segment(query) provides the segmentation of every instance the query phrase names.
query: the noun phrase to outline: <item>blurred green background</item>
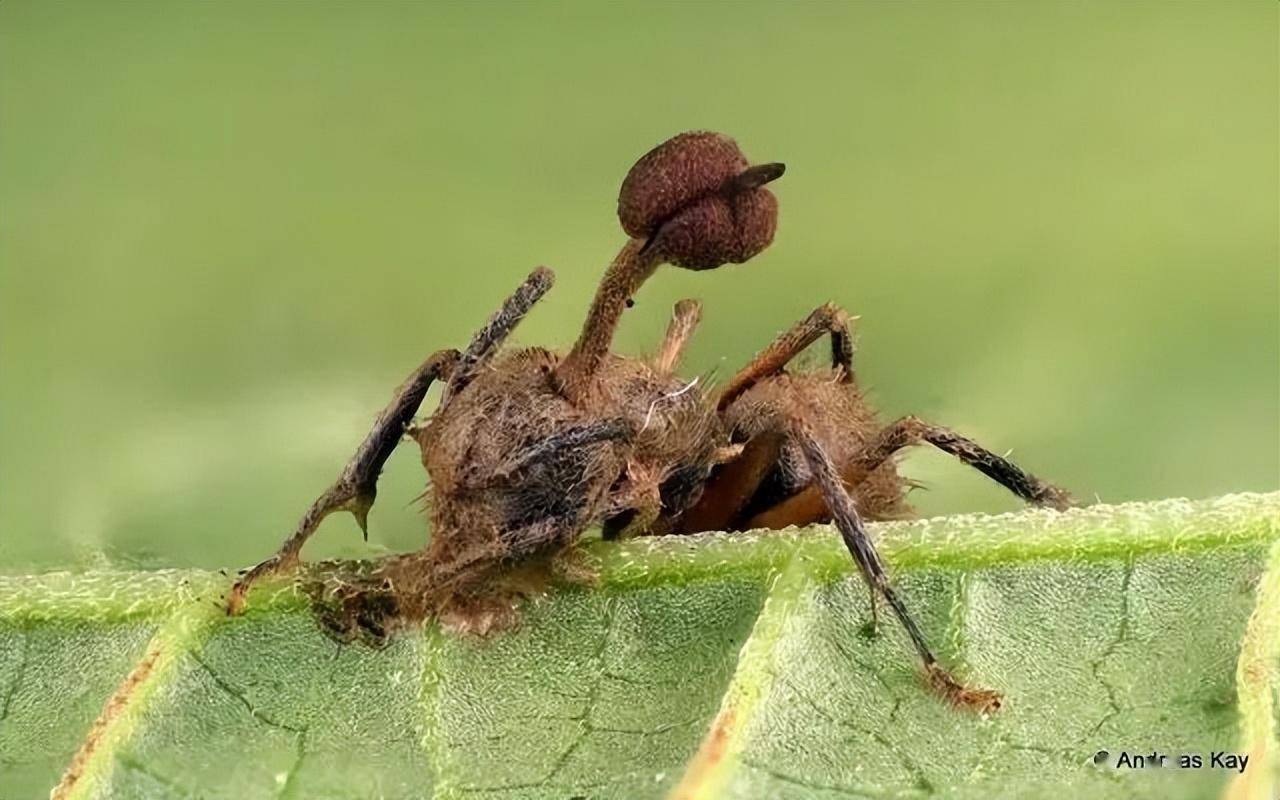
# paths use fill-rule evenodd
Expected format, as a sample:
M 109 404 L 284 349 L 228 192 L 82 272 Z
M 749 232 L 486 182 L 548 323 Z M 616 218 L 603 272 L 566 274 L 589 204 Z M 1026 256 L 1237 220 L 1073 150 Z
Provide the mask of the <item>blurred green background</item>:
M 828 299 L 860 314 L 858 367 L 887 417 L 912 412 L 956 427 L 1088 498 L 1115 501 L 1280 487 L 1280 289 L 1277 268 L 1277 5 L 1270 3 L 575 4 L 571 5 L 0 3 L 0 570 L 101 564 L 239 566 L 266 556 L 343 463 L 394 386 L 431 349 L 460 345 L 535 264 L 555 266 L 560 282 L 518 332 L 519 342 L 568 345 L 602 269 L 623 239 L 613 212 L 618 183 L 635 158 L 670 134 L 695 127 L 728 131 L 753 158 L 788 162 L 777 243 L 748 265 L 703 274 L 664 270 L 640 293 L 616 343 L 623 353 L 653 347 L 675 299 L 702 296 L 706 315 L 686 368 L 725 377 L 779 330 Z M 389 467 L 367 547 L 348 518 L 330 521 L 309 553 L 356 555 L 420 547 L 426 528 L 414 501 L 424 479 L 413 448 L 401 448 Z M 1016 508 L 1002 492 L 939 454 L 911 454 L 905 470 L 930 486 L 912 497 L 923 514 Z

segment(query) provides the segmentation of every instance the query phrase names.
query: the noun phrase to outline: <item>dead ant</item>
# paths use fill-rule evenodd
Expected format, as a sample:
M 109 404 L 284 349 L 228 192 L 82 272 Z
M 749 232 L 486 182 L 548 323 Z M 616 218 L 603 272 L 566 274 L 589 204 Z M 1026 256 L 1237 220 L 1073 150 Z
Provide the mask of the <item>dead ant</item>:
M 586 528 L 600 523 L 606 537 L 788 527 L 833 520 L 872 591 L 872 621 L 878 592 L 886 600 L 919 651 L 930 685 L 953 702 L 985 712 L 999 707 L 998 692 L 965 687 L 941 667 L 891 583 L 862 521 L 903 516 L 908 483 L 898 473 L 892 456 L 904 448 L 925 441 L 979 470 L 1030 503 L 1064 508 L 1069 495 L 955 432 L 910 416 L 882 426 L 855 384 L 849 317 L 835 305 L 823 305 L 760 352 L 711 399 L 673 372 L 700 318 L 700 305 L 691 299 L 678 303 L 660 348 L 647 360 L 609 353 L 616 324 L 641 285 L 663 262 L 698 271 L 746 261 L 771 244 L 777 221 L 777 199 L 764 185 L 783 175 L 783 164 L 751 166 L 732 139 L 712 132 L 688 132 L 664 142 L 637 161 L 622 184 L 618 214 L 629 239 L 603 276 L 577 343 L 566 356 L 538 347 L 499 352 L 508 335 L 552 284 L 552 271 L 536 269 L 461 351 L 441 350 L 422 363 L 396 393 L 338 479 L 313 503 L 276 555 L 248 571 L 232 589 L 227 611 L 237 614 L 251 585 L 265 575 L 297 565 L 302 546 L 331 511 L 349 510 L 365 530 L 380 470 L 405 432 L 418 442 L 430 481 L 430 511 L 434 534 L 424 551 L 384 559 L 365 577 L 352 575 L 322 593 L 336 612 L 324 618 L 343 635 L 381 639 L 393 627 L 433 615 L 454 628 L 480 633 L 509 624 L 526 582 L 553 574 L 588 579 L 571 548 Z M 786 372 L 791 359 L 825 335 L 831 342 L 830 370 Z M 432 382 L 444 381 L 440 405 L 424 425 L 409 427 Z

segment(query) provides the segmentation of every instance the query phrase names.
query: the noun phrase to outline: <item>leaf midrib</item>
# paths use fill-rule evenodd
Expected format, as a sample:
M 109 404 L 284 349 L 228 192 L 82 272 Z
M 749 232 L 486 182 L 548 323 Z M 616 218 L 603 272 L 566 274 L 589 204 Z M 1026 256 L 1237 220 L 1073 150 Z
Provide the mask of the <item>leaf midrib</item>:
M 972 514 L 870 524 L 869 528 L 887 562 L 896 570 L 941 567 L 970 569 L 1030 561 L 1063 560 L 1090 562 L 1155 553 L 1193 553 L 1216 548 L 1254 545 L 1280 538 L 1280 492 L 1235 494 L 1199 501 L 1179 499 L 1085 507 L 1062 512 L 1038 509 L 995 515 Z M 835 529 L 827 524 L 801 529 L 643 538 L 620 543 L 592 540 L 582 547 L 600 574 L 600 588 L 682 584 L 711 578 L 761 578 L 779 571 L 795 557 L 808 565 L 809 578 L 826 582 L 851 573 L 854 567 Z M 164 616 L 191 602 L 216 603 L 232 581 L 220 571 L 170 569 L 144 572 L 129 571 L 53 572 L 32 576 L 0 576 L 0 618 L 39 621 L 58 619 L 125 620 Z M 250 613 L 302 608 L 307 602 L 288 577 L 266 584 L 255 596 Z
M 1035 560 L 1066 559 L 1092 561 L 1157 552 L 1182 553 L 1280 540 L 1280 492 L 1236 495 L 1199 502 L 1180 500 L 1078 509 L 1066 513 L 1031 511 L 1010 515 L 957 517 L 875 525 L 872 530 L 893 570 L 938 566 L 966 568 Z M 773 576 L 755 627 L 743 645 L 738 669 L 725 694 L 721 710 L 673 797 L 710 797 L 728 778 L 741 734 L 753 708 L 769 690 L 766 670 L 773 640 L 801 587 L 846 576 L 853 568 L 834 532 L 820 527 L 813 530 L 639 540 L 620 544 L 593 542 L 585 547 L 600 569 L 602 588 L 619 588 L 686 583 L 714 578 Z M 27 623 L 68 618 L 112 621 L 152 618 L 160 622 L 138 668 L 147 671 L 123 697 L 112 697 L 53 796 L 70 798 L 89 796 L 109 779 L 117 751 L 130 740 L 151 699 L 178 671 L 175 667 L 184 652 L 198 653 L 213 632 L 227 621 L 215 602 L 230 580 L 217 572 L 167 570 L 153 573 L 108 572 L 0 578 L 0 618 Z M 1280 646 L 1280 627 L 1268 616 L 1280 600 L 1280 542 L 1276 543 L 1260 586 L 1258 604 L 1240 655 L 1239 702 L 1244 749 L 1263 747 L 1260 759 L 1274 759 L 1275 722 L 1270 700 L 1276 681 L 1274 661 Z M 420 700 L 424 721 L 422 747 L 437 750 L 432 759 L 437 797 L 450 794 L 436 730 L 440 681 L 431 668 L 441 645 L 439 629 L 429 626 L 417 640 L 424 661 Z M 306 599 L 286 580 L 268 587 L 254 598 L 250 613 L 260 614 L 301 607 Z M 1251 779 L 1272 774 L 1266 768 L 1249 773 Z

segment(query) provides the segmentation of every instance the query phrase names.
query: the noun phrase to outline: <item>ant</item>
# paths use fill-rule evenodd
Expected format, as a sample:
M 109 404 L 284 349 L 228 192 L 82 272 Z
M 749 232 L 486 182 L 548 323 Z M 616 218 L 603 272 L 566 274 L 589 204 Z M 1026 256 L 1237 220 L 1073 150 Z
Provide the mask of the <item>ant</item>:
M 385 558 L 369 574 L 345 578 L 324 596 L 335 611 L 324 620 L 338 635 L 382 640 L 394 627 L 433 616 L 454 629 L 483 634 L 515 622 L 515 602 L 529 582 L 554 577 L 590 581 L 590 571 L 575 559 L 574 545 L 585 529 L 600 524 L 604 538 L 774 528 L 833 520 L 871 590 L 873 626 L 878 592 L 910 635 L 932 688 L 955 704 L 986 713 L 1000 707 L 998 692 L 963 685 L 942 668 L 888 577 L 863 521 L 903 516 L 909 482 L 898 474 L 893 455 L 910 446 L 926 442 L 980 471 L 1029 503 L 1064 509 L 1070 496 L 980 445 L 946 428 L 910 416 L 882 426 L 855 383 L 850 317 L 836 305 L 824 304 L 767 346 L 712 397 L 674 373 L 701 315 L 698 301 L 679 301 L 657 353 L 645 360 L 610 353 L 614 330 L 633 296 L 662 263 L 700 271 L 749 260 L 772 243 L 777 221 L 777 199 L 766 186 L 785 172 L 781 163 L 752 166 L 732 138 L 701 130 L 680 134 L 652 149 L 633 166 L 621 186 L 618 214 L 628 240 L 604 274 L 574 347 L 565 356 L 539 347 L 502 351 L 503 342 L 554 282 L 551 270 L 536 268 L 462 350 L 436 351 L 407 378 L 335 482 L 313 503 L 277 554 L 243 574 L 228 598 L 228 613 L 240 613 L 250 585 L 269 574 L 298 566 L 300 549 L 326 516 L 339 509 L 352 512 L 367 537 L 367 519 L 383 464 L 406 433 L 419 444 L 428 476 L 433 535 L 424 551 Z M 788 372 L 791 360 L 824 336 L 830 341 L 830 369 Z M 439 407 L 422 425 L 410 425 L 431 383 L 444 383 Z

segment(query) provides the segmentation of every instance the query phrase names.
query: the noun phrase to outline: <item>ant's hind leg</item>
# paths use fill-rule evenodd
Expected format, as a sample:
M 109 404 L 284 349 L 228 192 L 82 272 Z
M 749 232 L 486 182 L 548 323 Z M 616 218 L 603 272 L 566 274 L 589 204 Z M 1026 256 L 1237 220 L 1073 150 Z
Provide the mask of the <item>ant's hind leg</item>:
M 824 335 L 831 335 L 832 365 L 841 370 L 841 380 L 847 383 L 853 381 L 853 366 L 854 344 L 849 328 L 849 315 L 834 304 L 828 303 L 816 309 L 807 317 L 779 336 L 755 357 L 727 383 L 718 400 L 718 409 L 723 412 L 733 401 L 757 382 L 779 372 L 794 358 Z
M 1010 460 L 947 428 L 925 422 L 909 415 L 884 427 L 861 453 L 840 471 L 845 486 L 857 486 L 873 471 L 888 460 L 895 453 L 909 446 L 926 442 L 978 470 L 1028 503 L 1064 510 L 1074 503 L 1068 492 L 1029 473 Z M 825 516 L 827 509 L 820 487 L 811 486 L 748 520 L 747 527 L 775 528 L 813 523 Z
M 686 299 L 678 302 L 674 307 L 673 314 L 659 351 L 652 359 L 652 365 L 655 371 L 664 374 L 671 374 L 678 364 L 684 349 L 700 321 L 701 315 L 701 305 L 697 300 Z
M 871 449 L 870 458 L 882 461 L 899 449 L 920 442 L 926 442 L 979 471 L 1028 503 L 1064 510 L 1072 505 L 1072 498 L 1066 491 L 1027 472 L 1016 464 L 948 428 L 926 422 L 909 415 L 892 423 L 880 433 Z
M 998 710 L 1002 701 L 999 693 L 989 690 L 966 687 L 949 674 L 938 662 L 918 626 L 890 584 L 882 562 L 872 542 L 835 466 L 821 445 L 804 423 L 794 420 L 790 433 L 798 444 L 823 494 L 846 546 L 869 585 L 883 596 L 908 634 L 922 661 L 931 687 L 951 702 L 985 714 Z
M 234 615 L 242 610 L 245 597 L 252 584 L 264 577 L 296 565 L 301 548 L 330 513 L 344 510 L 352 513 L 367 538 L 367 515 L 375 500 L 377 478 L 433 382 L 449 374 L 460 356 L 456 350 L 443 350 L 435 353 L 419 366 L 397 390 L 391 401 L 378 417 L 373 427 L 336 480 L 308 508 L 293 533 L 273 556 L 250 569 L 233 586 L 227 601 L 227 612 Z

